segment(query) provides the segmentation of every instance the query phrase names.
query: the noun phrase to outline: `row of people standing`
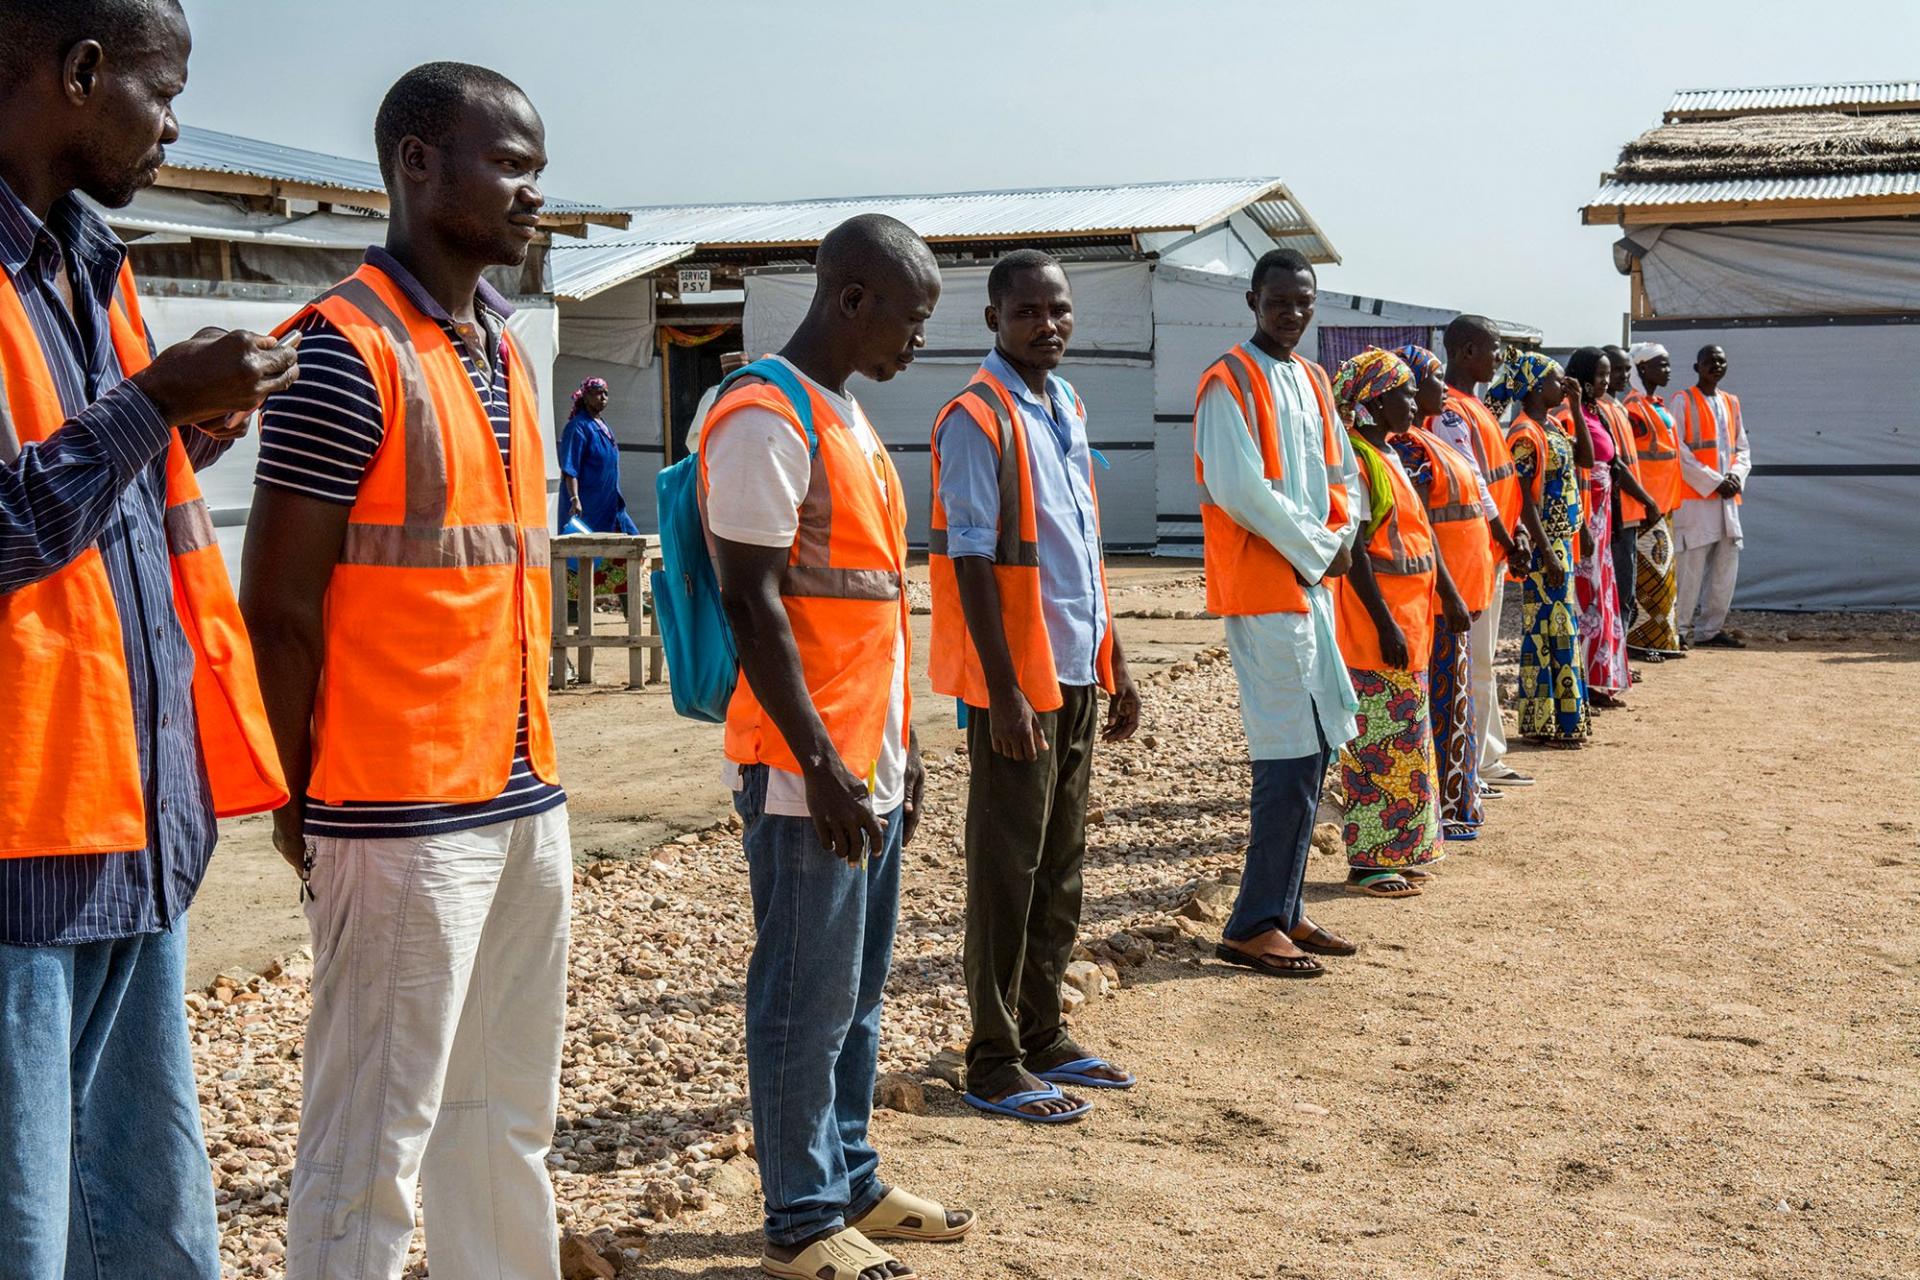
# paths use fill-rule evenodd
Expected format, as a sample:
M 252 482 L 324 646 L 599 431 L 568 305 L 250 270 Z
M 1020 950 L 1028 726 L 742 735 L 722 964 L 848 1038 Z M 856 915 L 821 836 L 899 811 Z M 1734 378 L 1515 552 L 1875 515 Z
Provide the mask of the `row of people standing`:
M 1579 746 L 1590 734 L 1590 706 L 1617 707 L 1635 679 L 1629 654 L 1654 663 L 1685 655 L 1681 618 L 1697 644 L 1739 647 L 1722 629 L 1738 550 L 1738 500 L 1750 463 L 1737 399 L 1717 389 L 1727 363 L 1720 347 L 1703 348 L 1678 421 L 1657 394 L 1672 372 L 1664 347 L 1580 349 L 1564 370 L 1540 353 L 1506 352 L 1491 321 L 1463 314 L 1445 331 L 1446 360 L 1419 346 L 1361 352 L 1329 378 L 1293 350 L 1311 319 L 1316 287 L 1310 264 L 1281 250 L 1257 264 L 1248 297 L 1258 330 L 1203 376 L 1195 418 L 1196 477 L 1202 486 L 1209 608 L 1225 617 L 1255 773 L 1248 869 L 1219 956 L 1279 976 L 1317 976 L 1317 955 L 1347 955 L 1353 945 L 1306 920 L 1298 903 L 1321 768 L 1339 752 L 1350 892 L 1393 899 L 1422 894 L 1447 843 L 1477 840 L 1491 801 L 1534 780 L 1510 765 L 1492 674 L 1505 579 L 1520 581 L 1522 646 L 1516 706 L 1519 735 L 1542 745 Z M 1694 558 L 1676 568 L 1675 527 L 1688 529 Z

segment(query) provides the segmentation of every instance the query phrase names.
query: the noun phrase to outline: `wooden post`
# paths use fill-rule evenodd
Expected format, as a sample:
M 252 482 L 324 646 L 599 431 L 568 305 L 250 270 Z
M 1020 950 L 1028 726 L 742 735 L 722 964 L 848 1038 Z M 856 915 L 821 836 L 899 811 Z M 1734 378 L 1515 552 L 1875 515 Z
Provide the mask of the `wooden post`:
M 577 636 L 588 642 L 580 646 L 576 666 L 580 684 L 590 686 L 593 682 L 593 663 L 594 647 L 591 642 L 594 634 L 594 581 L 598 558 L 584 555 L 579 559 L 578 590 L 579 599 Z
M 650 577 L 647 594 L 648 613 L 651 619 L 649 630 L 651 635 L 650 651 L 650 680 L 658 685 L 664 678 L 664 644 L 660 632 L 657 600 L 652 597 Z M 656 557 L 650 563 L 651 569 L 663 569 L 663 560 Z
M 626 617 L 629 644 L 628 653 L 628 689 L 640 689 L 645 683 L 644 623 L 645 611 L 645 544 L 643 540 L 625 560 L 627 584 Z
M 549 690 L 559 690 L 565 687 L 567 662 L 566 579 L 565 558 L 554 554 L 550 560 L 551 590 L 551 644 Z

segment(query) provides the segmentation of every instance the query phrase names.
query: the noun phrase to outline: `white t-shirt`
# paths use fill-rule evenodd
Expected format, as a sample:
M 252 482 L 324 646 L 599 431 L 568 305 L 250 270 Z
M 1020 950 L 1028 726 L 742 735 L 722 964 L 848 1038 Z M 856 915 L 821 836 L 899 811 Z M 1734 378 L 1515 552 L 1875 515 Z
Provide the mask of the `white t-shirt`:
M 713 535 L 753 546 L 791 547 L 799 530 L 799 512 L 810 482 L 812 465 L 806 442 L 787 420 L 771 410 L 755 407 L 733 411 L 706 435 L 704 443 L 708 476 L 707 517 Z M 907 740 L 905 720 L 907 635 L 904 613 L 894 644 L 890 699 L 873 784 L 873 811 L 884 817 L 904 801 Z M 833 407 L 852 432 L 870 463 L 886 449 L 853 398 L 832 393 L 788 363 L 787 367 Z M 776 768 L 770 772 L 766 812 L 784 816 L 809 817 L 802 775 Z M 727 760 L 722 776 L 732 790 L 741 789 L 740 766 Z M 871 465 L 867 468 L 885 499 L 887 467 Z M 847 767 L 858 774 L 861 762 L 847 761 Z

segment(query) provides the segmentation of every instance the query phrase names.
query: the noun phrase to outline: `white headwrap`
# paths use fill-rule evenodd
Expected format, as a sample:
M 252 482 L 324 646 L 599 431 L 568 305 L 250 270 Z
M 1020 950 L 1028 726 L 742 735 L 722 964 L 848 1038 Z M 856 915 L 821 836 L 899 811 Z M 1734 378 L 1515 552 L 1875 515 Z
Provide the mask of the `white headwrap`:
M 1648 393 L 1639 371 L 1641 363 L 1670 354 L 1662 344 L 1649 342 L 1641 342 L 1633 345 L 1628 353 L 1631 368 L 1630 383 L 1633 389 L 1644 395 Z

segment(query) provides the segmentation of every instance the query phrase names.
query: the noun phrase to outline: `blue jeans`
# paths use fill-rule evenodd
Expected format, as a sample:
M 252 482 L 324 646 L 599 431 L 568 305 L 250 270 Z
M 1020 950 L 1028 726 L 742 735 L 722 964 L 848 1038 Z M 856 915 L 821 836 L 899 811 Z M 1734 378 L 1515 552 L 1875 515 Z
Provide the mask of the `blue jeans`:
M 1331 755 L 1322 738 L 1320 750 L 1313 755 L 1283 760 L 1254 760 L 1249 843 L 1245 869 L 1233 911 L 1222 933 L 1227 940 L 1246 941 L 1273 929 L 1291 931 L 1302 921 L 1301 897 L 1321 788 Z
M 870 1208 L 885 1191 L 877 1176 L 878 1158 L 867 1135 L 876 1077 L 882 998 L 890 962 L 898 906 L 903 810 L 884 815 L 885 843 L 862 872 L 824 849 L 810 819 L 765 813 L 768 768 L 746 767 L 734 802 L 742 820 L 757 938 L 746 976 L 746 1051 L 756 1150 L 766 1203 L 765 1236 L 772 1244 L 789 1245 L 838 1229 Z
M 211 1173 L 205 1151 L 183 1002 L 186 923 L 183 915 L 168 932 L 73 946 L 31 947 L 0 945 L 0 1280 L 114 1280 L 135 1275 L 165 1280 L 218 1280 L 221 1272 Z

